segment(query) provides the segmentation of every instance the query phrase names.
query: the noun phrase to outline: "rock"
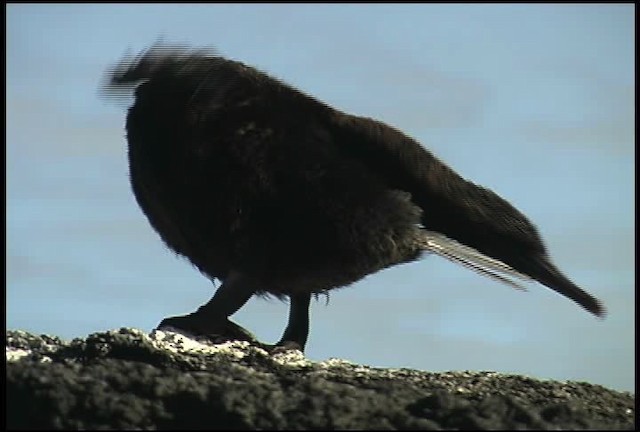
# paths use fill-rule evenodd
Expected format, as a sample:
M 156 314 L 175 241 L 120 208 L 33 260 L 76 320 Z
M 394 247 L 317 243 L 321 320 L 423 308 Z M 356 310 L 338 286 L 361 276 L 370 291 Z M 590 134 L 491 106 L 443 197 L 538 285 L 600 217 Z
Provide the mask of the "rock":
M 528 377 L 487 372 L 457 372 L 433 373 L 407 369 L 385 369 L 368 367 L 336 359 L 319 362 L 308 361 L 299 350 L 272 354 L 247 342 L 210 343 L 173 332 L 155 331 L 150 334 L 133 328 L 97 333 L 68 342 L 52 336 L 37 336 L 21 331 L 8 331 L 6 341 L 7 375 L 7 429 L 357 429 L 635 429 L 635 396 L 588 383 L 543 381 Z

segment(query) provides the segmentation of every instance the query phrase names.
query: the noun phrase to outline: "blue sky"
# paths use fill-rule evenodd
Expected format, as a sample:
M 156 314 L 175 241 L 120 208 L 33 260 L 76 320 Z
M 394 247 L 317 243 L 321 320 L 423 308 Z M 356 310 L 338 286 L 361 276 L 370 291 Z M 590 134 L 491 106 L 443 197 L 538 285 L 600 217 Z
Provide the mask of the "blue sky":
M 308 357 L 316 360 L 337 357 L 374 366 L 430 370 L 491 370 L 553 379 L 585 381 L 634 392 L 635 346 L 634 183 L 635 5 L 569 5 L 407 4 L 403 5 L 253 4 L 143 5 L 127 4 L 7 5 L 6 151 L 7 155 L 7 327 L 72 338 L 127 325 L 150 331 L 163 317 L 191 312 L 210 298 L 214 287 L 185 260 L 165 248 L 136 204 L 129 186 L 123 125 L 127 106 L 99 99 L 98 88 L 105 70 L 129 50 L 139 52 L 162 36 L 168 41 L 215 47 L 221 54 L 257 67 L 346 112 L 380 119 L 412 136 L 466 178 L 490 188 L 514 204 L 537 225 L 556 264 L 579 285 L 604 301 L 610 316 L 599 321 L 568 300 L 538 284 L 529 284 L 529 292 L 521 293 L 434 256 L 377 273 L 332 295 L 329 304 L 313 302 Z M 253 299 L 233 318 L 268 343 L 278 339 L 286 322 L 287 306 L 281 302 Z

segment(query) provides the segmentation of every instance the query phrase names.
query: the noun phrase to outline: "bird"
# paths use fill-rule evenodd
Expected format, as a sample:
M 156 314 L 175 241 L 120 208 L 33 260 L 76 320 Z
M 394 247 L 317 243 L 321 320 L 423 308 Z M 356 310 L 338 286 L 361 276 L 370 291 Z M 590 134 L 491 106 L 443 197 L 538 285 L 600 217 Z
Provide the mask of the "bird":
M 208 280 L 222 282 L 209 301 L 190 314 L 164 318 L 156 328 L 178 330 L 207 337 L 257 341 L 253 334 L 230 319 L 252 296 L 273 297 L 289 302 L 288 321 L 280 340 L 269 347 L 278 350 L 305 350 L 309 333 L 309 311 L 311 298 L 351 284 L 382 269 L 416 260 L 433 253 L 514 288 L 525 289 L 522 283 L 535 281 L 571 300 L 601 319 L 607 314 L 602 302 L 573 283 L 554 264 L 536 227 L 523 213 L 493 191 L 465 179 L 410 136 L 379 120 L 345 113 L 252 66 L 225 57 L 212 49 L 157 43 L 135 55 L 128 54 L 108 69 L 102 89 L 105 95 L 115 99 L 135 96 L 125 119 L 130 181 L 133 194 L 151 226 L 172 251 L 187 258 Z

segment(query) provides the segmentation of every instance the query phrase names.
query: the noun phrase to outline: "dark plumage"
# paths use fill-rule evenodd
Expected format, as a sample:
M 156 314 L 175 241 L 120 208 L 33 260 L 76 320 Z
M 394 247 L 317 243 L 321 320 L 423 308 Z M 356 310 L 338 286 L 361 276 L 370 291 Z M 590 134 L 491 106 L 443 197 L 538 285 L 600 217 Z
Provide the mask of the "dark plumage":
M 382 122 L 342 113 L 253 68 L 208 52 L 156 46 L 135 58 L 126 58 L 110 72 L 106 91 L 117 96 L 137 85 L 134 102 L 127 117 L 131 184 L 138 203 L 157 232 L 171 249 L 187 257 L 204 275 L 224 281 L 210 302 L 188 316 L 166 318 L 161 324 L 200 333 L 250 338 L 247 332 L 227 319 L 255 293 L 291 298 L 290 320 L 279 345 L 304 349 L 308 332 L 308 309 L 311 296 L 352 283 L 383 268 L 417 259 L 423 251 L 433 252 L 514 285 L 509 276 L 534 279 L 574 301 L 595 315 L 605 316 L 603 304 L 568 280 L 551 262 L 536 228 L 514 207 L 494 193 L 462 178 L 412 139 Z

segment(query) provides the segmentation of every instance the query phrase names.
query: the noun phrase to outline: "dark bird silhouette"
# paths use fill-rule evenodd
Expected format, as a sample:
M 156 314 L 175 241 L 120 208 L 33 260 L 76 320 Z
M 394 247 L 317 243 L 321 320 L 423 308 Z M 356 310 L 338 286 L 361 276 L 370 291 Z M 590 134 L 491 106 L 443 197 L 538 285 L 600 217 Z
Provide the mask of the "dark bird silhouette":
M 517 279 L 533 279 L 567 297 L 597 316 L 605 316 L 603 304 L 574 284 L 551 262 L 538 231 L 522 213 L 492 191 L 464 179 L 407 135 L 377 120 L 345 114 L 251 67 L 207 51 L 156 45 L 135 57 L 126 57 L 108 73 L 105 94 L 120 97 L 135 88 L 135 102 L 129 110 L 126 124 L 131 185 L 136 199 L 153 227 L 172 250 L 188 258 L 206 277 L 223 281 L 210 301 L 191 314 L 163 319 L 159 327 L 172 327 L 198 334 L 252 339 L 251 334 L 228 319 L 255 294 L 291 299 L 288 324 L 277 346 L 304 350 L 309 330 L 309 308 L 311 296 L 350 284 L 383 268 L 415 260 L 424 252 L 432 252 L 518 288 Z

